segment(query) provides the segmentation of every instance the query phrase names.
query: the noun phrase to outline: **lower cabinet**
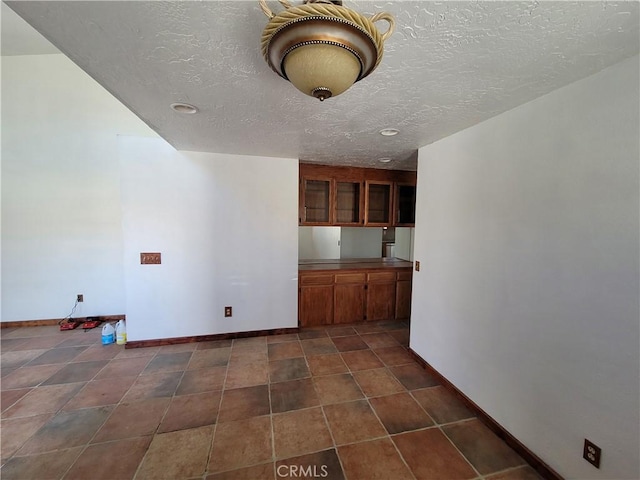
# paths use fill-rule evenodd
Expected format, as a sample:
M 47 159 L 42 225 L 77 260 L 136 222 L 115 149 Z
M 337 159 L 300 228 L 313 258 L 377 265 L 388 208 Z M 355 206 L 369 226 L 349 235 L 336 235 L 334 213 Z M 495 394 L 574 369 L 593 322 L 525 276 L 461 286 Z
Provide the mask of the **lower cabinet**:
M 387 271 L 365 272 L 313 273 L 299 272 L 299 326 L 310 326 L 384 320 L 405 320 L 409 319 L 411 296 L 411 269 L 396 269 Z
M 337 324 L 342 323 L 350 323 L 359 322 L 365 320 L 365 300 L 366 279 L 365 274 L 355 273 L 350 273 L 346 274 L 336 274 L 334 288 L 334 312 L 333 323 Z
M 396 277 L 397 273 L 393 271 L 387 272 L 376 272 L 368 274 L 367 295 L 367 320 L 373 321 L 395 319 L 396 289 Z
M 299 321 L 301 325 L 310 326 L 329 324 L 333 322 L 333 308 L 334 300 L 333 275 L 309 275 L 299 277 Z
M 396 287 L 396 308 L 395 317 L 399 320 L 407 320 L 410 318 L 411 308 L 412 278 L 412 272 L 398 272 Z

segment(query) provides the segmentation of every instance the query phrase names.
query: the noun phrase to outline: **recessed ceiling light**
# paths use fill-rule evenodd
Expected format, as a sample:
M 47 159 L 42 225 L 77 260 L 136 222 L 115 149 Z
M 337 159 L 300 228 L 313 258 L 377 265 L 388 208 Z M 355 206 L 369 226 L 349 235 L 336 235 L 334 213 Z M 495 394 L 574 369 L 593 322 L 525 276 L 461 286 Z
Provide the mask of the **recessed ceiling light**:
M 186 114 L 194 114 L 198 112 L 198 108 L 193 105 L 185 103 L 173 103 L 170 105 L 173 110 L 179 113 Z
M 389 157 L 383 157 L 378 159 L 378 161 L 381 163 L 387 163 L 391 162 L 392 159 Z
M 399 130 L 398 129 L 390 128 L 381 129 L 379 133 L 384 136 L 393 136 L 398 134 L 399 132 Z

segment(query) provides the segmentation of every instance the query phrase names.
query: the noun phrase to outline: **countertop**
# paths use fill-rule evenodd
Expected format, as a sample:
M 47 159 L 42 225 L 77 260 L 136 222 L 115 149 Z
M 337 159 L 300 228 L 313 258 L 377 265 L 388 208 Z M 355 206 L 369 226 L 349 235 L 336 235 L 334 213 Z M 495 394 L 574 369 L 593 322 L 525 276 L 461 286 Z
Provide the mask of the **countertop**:
M 399 258 L 388 258 L 338 259 L 316 260 L 299 260 L 299 271 L 315 271 L 338 270 L 365 269 L 404 268 L 413 268 L 413 262 L 400 259 Z

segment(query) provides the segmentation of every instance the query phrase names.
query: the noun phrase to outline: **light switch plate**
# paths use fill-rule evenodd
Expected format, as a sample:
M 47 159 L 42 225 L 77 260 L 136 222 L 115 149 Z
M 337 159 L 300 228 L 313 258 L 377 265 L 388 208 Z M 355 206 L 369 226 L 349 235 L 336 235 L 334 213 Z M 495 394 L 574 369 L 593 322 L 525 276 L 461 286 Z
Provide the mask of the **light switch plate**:
M 145 253 L 140 253 L 140 263 L 143 264 L 161 264 L 161 253 L 157 252 L 147 252 Z

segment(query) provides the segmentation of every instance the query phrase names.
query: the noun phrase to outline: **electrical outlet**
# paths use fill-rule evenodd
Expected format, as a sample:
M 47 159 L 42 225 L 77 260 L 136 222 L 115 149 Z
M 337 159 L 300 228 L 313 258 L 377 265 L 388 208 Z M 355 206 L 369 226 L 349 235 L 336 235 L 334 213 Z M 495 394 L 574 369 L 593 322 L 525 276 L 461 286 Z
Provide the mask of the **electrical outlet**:
M 593 465 L 597 468 L 600 468 L 601 448 L 597 446 L 591 442 L 587 439 L 585 439 L 584 444 L 583 454 L 583 458 Z
M 232 307 L 230 306 L 226 306 L 224 312 L 224 316 L 227 317 L 232 317 Z
M 83 294 L 77 294 L 77 302 L 79 303 L 83 302 Z

